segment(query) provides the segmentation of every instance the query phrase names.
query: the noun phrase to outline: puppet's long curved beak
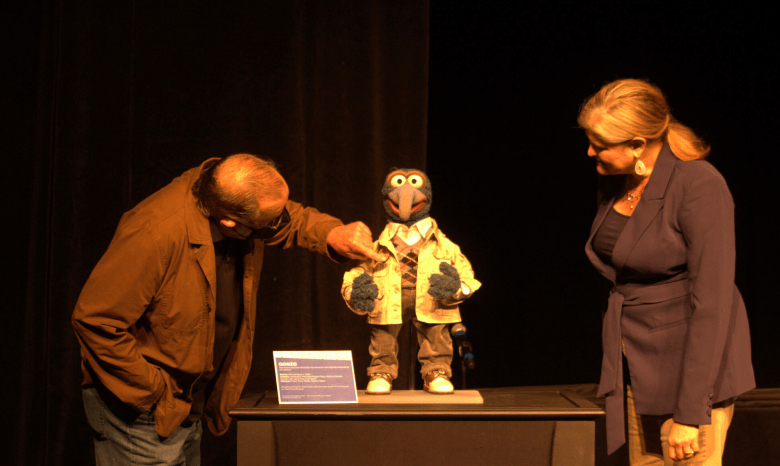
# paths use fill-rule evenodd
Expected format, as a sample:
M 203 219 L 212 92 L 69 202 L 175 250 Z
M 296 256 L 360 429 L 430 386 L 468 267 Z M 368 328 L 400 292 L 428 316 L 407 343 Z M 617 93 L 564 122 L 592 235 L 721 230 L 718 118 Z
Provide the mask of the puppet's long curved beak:
M 402 221 L 407 221 L 412 214 L 422 209 L 427 202 L 427 198 L 423 193 L 409 185 L 406 184 L 397 188 L 387 195 L 391 202 L 391 208 L 398 210 L 398 215 Z

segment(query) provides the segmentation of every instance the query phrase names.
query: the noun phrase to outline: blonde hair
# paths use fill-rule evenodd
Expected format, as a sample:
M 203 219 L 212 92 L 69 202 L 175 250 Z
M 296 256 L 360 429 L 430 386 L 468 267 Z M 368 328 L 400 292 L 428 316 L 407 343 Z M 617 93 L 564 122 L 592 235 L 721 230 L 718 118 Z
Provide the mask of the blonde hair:
M 673 118 L 665 97 L 660 89 L 647 81 L 635 79 L 622 79 L 605 84 L 600 90 L 585 101 L 579 110 L 578 125 L 608 145 L 625 143 L 635 137 L 643 137 L 650 142 L 661 139 L 666 141 L 675 155 L 682 160 L 704 159 L 710 153 L 710 147 L 689 128 Z

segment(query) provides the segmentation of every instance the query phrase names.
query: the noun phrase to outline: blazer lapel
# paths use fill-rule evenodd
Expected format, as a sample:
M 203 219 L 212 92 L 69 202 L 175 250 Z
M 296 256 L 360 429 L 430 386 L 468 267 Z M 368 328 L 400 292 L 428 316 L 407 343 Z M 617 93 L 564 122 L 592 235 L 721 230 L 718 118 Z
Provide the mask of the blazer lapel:
M 200 211 L 197 207 L 197 201 L 191 189 L 196 180 L 203 169 L 203 165 L 213 159 L 209 159 L 201 165 L 197 173 L 193 173 L 188 185 L 187 200 L 185 207 L 185 218 L 188 240 L 196 258 L 208 282 L 212 299 L 216 301 L 216 268 L 213 243 L 211 232 L 210 222 Z
M 616 276 L 614 269 L 610 265 L 603 263 L 593 250 L 592 244 L 593 238 L 603 222 L 609 210 L 613 205 L 615 199 L 606 199 L 601 204 L 594 219 L 591 229 L 590 235 L 586 244 L 586 254 L 596 269 L 605 277 L 614 283 Z
M 676 159 L 666 143 L 660 152 L 653 170 L 652 175 L 646 187 L 643 195 L 626 225 L 615 246 L 612 257 L 616 275 L 619 276 L 631 252 L 645 231 L 656 217 L 663 206 L 665 193 L 675 164 Z

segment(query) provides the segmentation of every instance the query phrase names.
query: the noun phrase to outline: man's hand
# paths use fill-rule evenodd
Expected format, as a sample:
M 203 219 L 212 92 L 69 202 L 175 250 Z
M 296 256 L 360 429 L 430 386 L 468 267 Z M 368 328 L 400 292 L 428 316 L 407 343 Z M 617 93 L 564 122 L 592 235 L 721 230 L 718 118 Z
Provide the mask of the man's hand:
M 699 431 L 698 426 L 693 426 L 681 424 L 673 422 L 669 435 L 668 442 L 668 454 L 670 458 L 675 461 L 680 461 L 691 458 L 699 451 L 698 436 Z
M 333 229 L 327 236 L 327 243 L 338 253 L 351 259 L 355 259 L 364 260 L 368 258 L 381 262 L 384 258 L 378 253 L 373 250 L 373 244 L 372 235 L 368 227 L 363 222 L 354 222 L 347 225 L 340 226 Z

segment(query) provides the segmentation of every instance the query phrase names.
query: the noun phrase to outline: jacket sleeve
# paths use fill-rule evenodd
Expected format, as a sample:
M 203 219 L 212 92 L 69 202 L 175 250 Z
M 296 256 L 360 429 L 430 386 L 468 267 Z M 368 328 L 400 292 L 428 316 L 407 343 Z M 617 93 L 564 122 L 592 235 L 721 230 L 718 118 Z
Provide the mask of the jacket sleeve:
M 689 321 L 676 407 L 673 417 L 679 423 L 698 425 L 711 424 L 711 399 L 716 378 L 723 360 L 734 293 L 735 251 L 733 200 L 724 179 L 711 168 L 712 174 L 694 179 L 687 188 L 679 212 L 680 227 L 687 249 L 687 261 L 692 313 Z
M 285 249 L 295 246 L 309 249 L 311 251 L 325 255 L 335 261 L 342 261 L 346 260 L 330 249 L 327 243 L 327 237 L 332 229 L 343 224 L 340 220 L 326 214 L 320 213 L 317 209 L 310 207 L 304 207 L 299 203 L 287 200 L 286 207 L 291 219 L 290 223 L 280 230 L 276 235 L 264 243 L 272 246 L 280 246 Z
M 474 273 L 471 264 L 461 252 L 459 247 L 450 241 L 451 247 L 450 262 L 457 271 L 460 277 L 461 285 L 461 289 L 452 297 L 445 300 L 446 305 L 453 305 L 458 304 L 470 297 L 481 287 L 481 283 L 474 278 Z M 468 293 L 464 293 L 464 286 L 468 289 Z
M 162 370 L 149 363 L 138 350 L 134 333 L 130 330 L 145 311 L 159 287 L 166 268 L 164 255 L 158 246 L 160 242 L 147 230 L 134 228 L 118 232 L 108 249 L 92 272 L 79 297 L 72 318 L 72 324 L 80 344 L 83 361 L 102 384 L 124 402 L 141 411 L 147 410 L 160 398 L 166 388 Z

